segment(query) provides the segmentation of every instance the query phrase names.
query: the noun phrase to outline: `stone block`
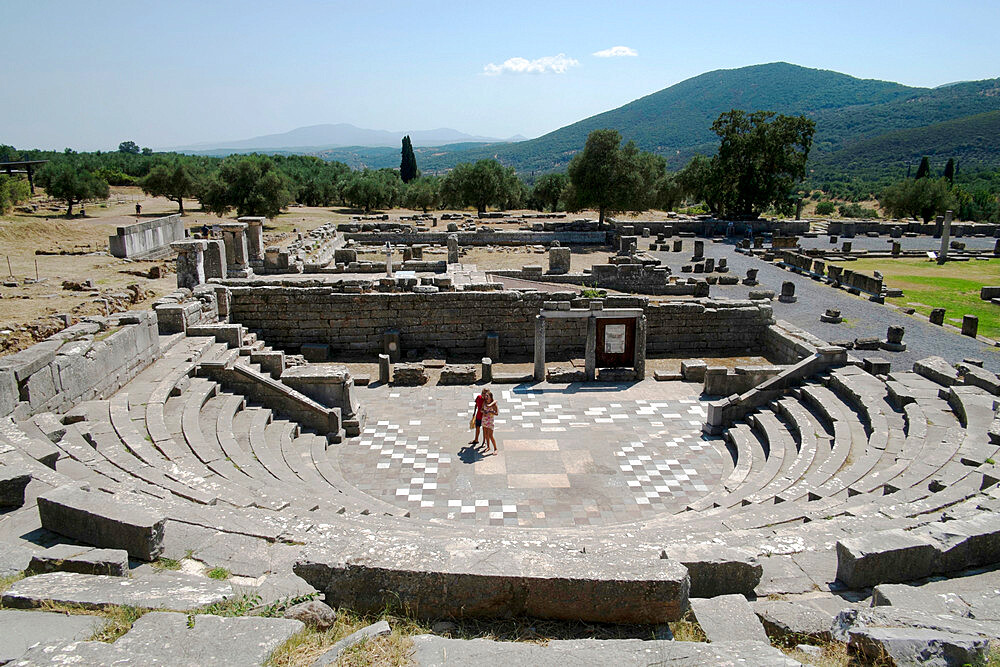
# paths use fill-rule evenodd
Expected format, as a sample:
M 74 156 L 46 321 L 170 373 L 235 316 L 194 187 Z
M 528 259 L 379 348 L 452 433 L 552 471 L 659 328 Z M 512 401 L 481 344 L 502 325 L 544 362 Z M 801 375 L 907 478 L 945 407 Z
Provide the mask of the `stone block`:
M 884 359 L 876 357 L 866 358 L 863 361 L 865 371 L 873 375 L 885 376 L 889 374 L 891 369 L 891 363 Z
M 752 551 L 715 545 L 686 545 L 675 547 L 669 547 L 661 554 L 661 558 L 668 557 L 679 562 L 687 568 L 691 582 L 690 597 L 707 598 L 730 594 L 751 595 L 760 581 L 763 569 Z
M 391 361 L 388 354 L 380 354 L 378 358 L 379 360 L 379 384 L 388 384 L 390 380 L 391 365 Z
M 864 588 L 883 583 L 899 583 L 925 577 L 933 573 L 938 553 L 936 546 L 931 540 L 897 529 L 892 529 L 843 539 L 836 543 L 838 561 L 837 578 L 850 588 Z
M 468 385 L 475 384 L 477 379 L 475 365 L 471 364 L 456 365 L 448 364 L 442 370 L 440 376 L 439 383 L 443 385 Z
M 763 626 L 744 596 L 735 594 L 708 598 L 690 598 L 691 609 L 709 642 L 715 643 L 741 641 L 755 641 L 769 643 L 768 637 Z
M 79 641 L 86 640 L 107 622 L 103 617 L 90 615 L 72 615 L 60 612 L 11 610 L 0 610 L 0 628 L 4 628 L 0 635 L 0 666 L 22 657 L 29 648 L 36 645 L 44 646 L 62 641 Z
M 831 628 L 833 615 L 809 605 L 806 601 L 796 602 L 784 600 L 762 600 L 752 603 L 752 607 L 770 637 L 802 639 L 804 636 L 822 642 L 830 641 L 832 637 Z
M 103 549 L 60 544 L 34 554 L 28 568 L 33 574 L 41 574 L 49 572 L 74 572 L 82 574 L 118 576 L 127 576 L 129 572 L 128 553 L 121 549 Z
M 137 501 L 133 502 L 122 494 L 111 495 L 99 492 L 89 492 L 70 486 L 63 486 L 40 495 L 37 500 L 41 526 L 53 532 L 101 548 L 124 549 L 133 558 L 148 561 L 154 560 L 163 550 L 163 532 L 166 519 L 165 515 Z
M 25 501 L 25 490 L 32 478 L 29 472 L 18 467 L 4 465 L 0 465 L 0 508 L 15 508 L 23 506 Z
M 22 579 L 11 586 L 2 596 L 3 606 L 14 608 L 34 608 L 54 604 L 74 605 L 87 609 L 103 609 L 114 606 L 126 605 L 143 608 L 162 608 L 184 611 L 197 609 L 206 605 L 222 601 L 233 594 L 232 584 L 203 577 L 173 572 L 156 572 L 130 578 L 113 576 L 80 574 L 71 572 L 52 572 Z
M 681 374 L 684 380 L 688 382 L 704 382 L 707 364 L 704 360 L 697 359 L 682 360 L 681 367 Z
M 913 364 L 913 370 L 918 374 L 938 384 L 945 386 L 950 386 L 959 384 L 960 378 L 958 371 L 950 364 L 946 360 L 939 356 L 931 356 L 918 361 Z
M 942 308 L 935 308 L 931 310 L 929 317 L 929 322 L 935 325 L 942 326 L 944 322 L 944 318 L 946 309 Z
M 978 333 L 978 328 L 979 320 L 978 316 L 970 315 L 967 314 L 963 316 L 961 331 L 962 335 L 975 338 Z
M 564 274 L 570 272 L 571 256 L 571 249 L 564 247 L 555 247 L 548 250 L 549 260 L 549 274 Z
M 928 665 L 955 666 L 983 664 L 989 649 L 989 640 L 979 637 L 918 628 L 885 628 L 872 627 L 850 633 L 849 651 L 867 664 L 914 665 Z
M 425 384 L 428 378 L 424 366 L 419 363 L 397 363 L 393 369 L 393 373 L 392 384 L 399 386 L 417 386 Z

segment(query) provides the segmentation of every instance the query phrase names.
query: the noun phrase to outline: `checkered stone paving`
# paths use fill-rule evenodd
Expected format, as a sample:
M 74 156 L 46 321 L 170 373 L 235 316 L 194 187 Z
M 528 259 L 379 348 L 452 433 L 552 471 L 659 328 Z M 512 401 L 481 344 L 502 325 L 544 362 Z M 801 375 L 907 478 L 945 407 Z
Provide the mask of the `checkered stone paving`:
M 493 388 L 501 410 L 495 421 L 499 454 L 490 455 L 466 442 L 473 436 L 468 427 L 478 387 L 429 386 L 412 388 L 380 386 L 360 392 L 368 418 L 362 434 L 328 450 L 336 458 L 343 476 L 365 493 L 410 512 L 412 517 L 500 526 L 559 527 L 624 523 L 678 511 L 719 484 L 727 454 L 723 441 L 700 433 L 707 409 L 697 395 L 697 384 L 644 382 L 631 385 L 540 385 Z

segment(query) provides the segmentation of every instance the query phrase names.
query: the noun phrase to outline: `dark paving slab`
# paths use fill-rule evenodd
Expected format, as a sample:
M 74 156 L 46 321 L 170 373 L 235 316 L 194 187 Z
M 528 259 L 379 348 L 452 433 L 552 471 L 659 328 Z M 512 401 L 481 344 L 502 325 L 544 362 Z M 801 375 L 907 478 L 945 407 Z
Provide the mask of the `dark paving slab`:
M 851 351 L 858 358 L 881 357 L 891 362 L 893 370 L 910 370 L 914 361 L 937 354 L 954 363 L 965 358 L 983 358 L 985 367 L 995 372 L 1000 371 L 1000 350 L 891 308 L 848 294 L 845 290 L 835 289 L 821 282 L 782 269 L 771 263 L 736 252 L 733 244 L 705 242 L 705 257 L 727 258 L 731 274 L 743 278 L 748 268 L 757 268 L 760 285 L 752 288 L 741 284 L 733 286 L 711 286 L 711 296 L 725 298 L 747 298 L 750 289 L 768 289 L 779 292 L 783 281 L 795 282 L 797 302 L 791 303 L 772 302 L 775 318 L 786 321 L 828 341 L 873 337 L 885 339 L 888 326 L 897 325 L 907 328 L 904 338 L 908 350 L 902 352 L 878 351 Z M 704 274 L 681 274 L 681 265 L 690 262 L 694 239 L 684 239 L 684 252 L 656 252 L 652 254 L 672 269 L 675 275 L 704 277 Z M 818 316 L 828 308 L 839 309 L 848 322 L 840 324 L 821 323 Z
M 474 433 L 467 428 L 478 386 L 373 387 L 360 395 L 369 417 L 363 434 L 335 450 L 343 475 L 365 493 L 410 511 L 412 516 L 486 525 L 566 527 L 624 523 L 678 510 L 710 490 L 722 479 L 725 452 L 722 440 L 707 438 L 699 431 L 707 412 L 697 384 L 646 381 L 634 384 L 540 385 L 493 388 L 502 413 L 496 418 L 497 455 L 467 444 Z

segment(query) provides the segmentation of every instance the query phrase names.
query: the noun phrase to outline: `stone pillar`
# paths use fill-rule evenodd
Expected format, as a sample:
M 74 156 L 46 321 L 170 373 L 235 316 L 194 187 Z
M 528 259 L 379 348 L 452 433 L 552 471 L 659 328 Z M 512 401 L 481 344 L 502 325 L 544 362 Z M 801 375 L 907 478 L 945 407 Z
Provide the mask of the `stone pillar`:
M 949 210 L 945 213 L 942 229 L 940 250 L 937 262 L 941 264 L 947 261 L 947 256 L 949 247 L 951 226 L 952 222 L 953 212 Z
M 647 320 L 644 313 L 637 318 L 636 325 L 633 365 L 636 376 L 636 380 L 640 381 L 645 379 L 646 354 L 647 326 Z
M 248 250 L 246 236 L 247 223 L 238 222 L 227 222 L 219 225 L 222 230 L 226 250 L 227 278 L 247 278 L 252 274 L 248 262 Z
M 993 253 L 994 257 L 1000 257 L 1000 239 L 997 239 L 994 246 Z M 1000 227 L 997 228 L 1000 229 Z
M 632 256 L 637 252 L 638 246 L 638 237 L 634 236 L 620 236 L 620 246 L 618 255 L 623 256 Z
M 537 315 L 535 319 L 534 348 L 534 379 L 540 383 L 545 380 L 545 353 L 546 321 L 545 317 L 541 315 Z
M 757 277 L 758 269 L 754 268 L 749 268 L 751 269 L 747 269 L 746 277 L 742 281 L 744 285 L 748 285 L 753 286 L 758 284 Z
M 683 239 L 674 239 L 672 243 L 673 243 L 673 252 L 682 252 L 683 244 Z
M 940 238 L 943 230 L 943 226 L 944 216 L 938 215 L 935 219 L 935 229 L 933 234 L 934 238 Z
M 495 361 L 500 361 L 500 342 L 498 333 L 494 332 L 487 332 L 485 339 L 485 346 L 486 356 Z
M 672 225 L 665 225 L 663 228 L 663 234 L 665 238 L 671 238 L 673 235 L 674 229 Z
M 852 252 L 852 242 L 850 241 L 845 241 L 843 242 L 842 243 L 842 247 L 841 251 L 844 253 L 848 253 Z
M 206 240 L 206 247 L 204 261 L 205 279 L 216 278 L 224 279 L 227 278 L 227 268 L 225 248 L 223 241 L 218 239 Z
M 902 234 L 902 228 L 897 225 L 890 228 L 890 238 L 896 239 L 901 238 Z
M 791 281 L 784 281 L 781 288 L 781 292 L 779 297 L 779 301 L 785 303 L 791 303 L 796 301 L 795 290 L 795 283 Z
M 585 377 L 587 381 L 594 381 L 596 378 L 596 349 L 597 327 L 597 317 L 592 314 L 587 318 L 587 329 L 585 349 Z
M 385 249 L 385 260 L 386 276 L 390 278 L 393 274 L 392 253 L 391 245 L 387 243 Z
M 447 237 L 447 247 L 448 249 L 447 264 L 455 264 L 459 263 L 459 253 L 458 238 L 456 234 L 452 234 Z
M 192 289 L 205 282 L 204 253 L 207 243 L 203 240 L 190 240 L 188 241 L 175 241 L 170 244 L 171 248 L 178 253 L 176 265 L 177 287 Z
M 400 334 L 398 330 L 390 329 L 383 334 L 383 352 L 389 356 L 390 360 L 394 363 L 398 362 L 401 356 L 400 343 Z
M 694 240 L 694 253 L 691 260 L 701 260 L 704 256 L 704 241 L 700 240 Z
M 720 273 L 724 273 L 728 272 L 727 258 L 724 257 L 719 259 L 716 267 L 716 271 Z
M 979 321 L 977 316 L 967 314 L 963 316 L 962 327 L 961 333 L 963 335 L 975 338 L 978 332 L 978 325 Z M 946 220 L 947 222 L 947 215 Z
M 266 218 L 262 217 L 252 217 L 247 216 L 238 218 L 238 222 L 243 222 L 248 225 L 247 230 L 248 262 L 251 267 L 256 268 L 262 268 L 264 259 L 263 226 Z
M 651 234 L 650 230 L 648 227 L 644 227 L 641 231 L 641 236 L 644 238 L 650 238 Z
M 947 309 L 941 308 L 935 308 L 930 311 L 929 320 L 931 324 L 939 325 L 939 326 L 943 325 L 944 317 Z
M 390 373 L 391 367 L 390 362 L 390 358 L 388 354 L 379 354 L 379 384 L 388 384 L 390 380 Z
M 895 240 L 892 244 L 892 257 L 898 257 L 901 252 L 901 243 Z
M 424 245 L 421 244 L 417 244 L 410 247 L 411 256 L 414 261 L 423 261 L 423 253 Z
M 549 263 L 549 268 L 548 272 L 551 274 L 564 274 L 569 273 L 571 260 L 571 249 L 567 247 L 554 247 L 549 249 L 548 253 Z
M 715 271 L 715 258 L 705 258 L 704 263 L 704 272 L 711 273 Z
M 493 372 L 492 368 L 493 362 L 490 357 L 483 357 L 481 360 L 481 371 L 482 381 L 485 383 L 493 383 Z

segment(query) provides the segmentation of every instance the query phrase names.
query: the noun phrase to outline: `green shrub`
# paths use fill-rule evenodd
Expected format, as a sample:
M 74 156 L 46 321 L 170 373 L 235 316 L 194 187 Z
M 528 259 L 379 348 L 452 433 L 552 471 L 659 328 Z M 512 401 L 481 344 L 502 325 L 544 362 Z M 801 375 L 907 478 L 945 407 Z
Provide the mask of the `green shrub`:
M 835 206 L 834 202 L 826 201 L 822 201 L 817 204 L 815 209 L 816 215 L 828 215 L 832 214 L 835 210 Z
M 879 218 L 879 214 L 875 209 L 862 207 L 860 204 L 852 203 L 839 206 L 839 215 L 846 218 Z

